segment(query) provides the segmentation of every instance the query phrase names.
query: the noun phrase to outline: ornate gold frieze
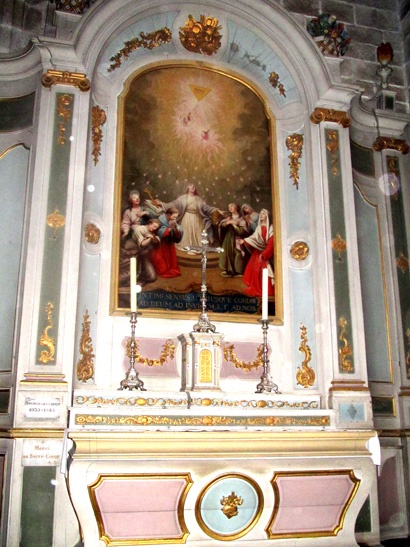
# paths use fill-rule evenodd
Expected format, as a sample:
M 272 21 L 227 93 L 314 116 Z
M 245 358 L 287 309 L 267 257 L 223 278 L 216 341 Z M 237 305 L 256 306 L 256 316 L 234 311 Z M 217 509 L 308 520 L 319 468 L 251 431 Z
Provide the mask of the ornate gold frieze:
M 332 122 L 337 123 L 344 128 L 348 128 L 351 124 L 351 120 L 347 113 L 343 111 L 339 111 L 331 109 L 317 107 L 312 113 L 310 117 L 311 121 L 315 124 L 318 124 L 322 122 Z
M 175 349 L 175 345 L 172 339 L 168 339 L 162 346 L 162 351 L 158 359 L 150 359 L 141 355 L 140 356 L 138 341 L 135 341 L 135 347 L 134 351 L 135 359 L 135 363 L 137 363 L 149 366 L 162 366 L 170 360 L 174 358 Z M 130 340 L 128 340 L 126 347 L 126 355 L 130 358 Z
M 403 252 L 400 252 L 399 256 L 396 259 L 396 264 L 400 269 L 403 274 L 409 269 L 409 262 L 408 258 L 404 256 Z
M 310 348 L 307 344 L 308 339 L 306 334 L 307 332 L 305 325 L 301 324 L 301 338 L 302 342 L 298 350 L 305 354 L 305 358 L 302 364 L 302 368 L 298 367 L 296 377 L 297 383 L 301 385 L 305 388 L 307 388 L 314 385 L 315 379 L 315 373 L 313 369 L 308 364 L 311 360 L 311 352 Z
M 39 346 L 46 346 L 47 350 L 42 350 L 39 359 L 38 357 L 38 362 L 45 364 L 50 362 L 54 362 L 55 344 L 55 340 L 48 335 L 49 330 L 53 328 L 52 313 L 54 308 L 53 303 L 49 302 L 46 307 L 47 319 L 48 325 L 43 331 L 40 337 Z
M 263 347 L 262 343 L 257 350 L 257 355 L 254 361 L 250 362 L 244 362 L 238 359 L 235 352 L 235 347 L 232 343 L 231 345 L 225 344 L 223 350 L 225 362 L 231 362 L 237 368 L 243 369 L 246 373 L 253 369 L 256 369 L 263 366 L 262 355 L 263 351 Z
M 381 151 L 387 149 L 391 149 L 400 152 L 405 155 L 409 152 L 410 148 L 406 141 L 402 139 L 398 139 L 390 137 L 378 136 L 373 144 L 373 149 L 376 151 Z
M 273 87 L 278 89 L 280 95 L 286 97 L 286 91 L 283 85 L 279 80 L 279 75 L 275 72 L 273 70 L 269 76 L 269 82 L 272 86 Z
M 108 398 L 85 395 L 77 395 L 74 400 L 75 404 L 80 405 L 85 405 L 89 406 L 94 405 L 99 406 L 137 406 L 135 407 L 144 406 L 187 406 L 187 399 L 171 399 L 147 397 L 147 398 L 141 396 L 128 398 L 124 397 Z
M 309 247 L 307 243 L 303 241 L 297 241 L 292 244 L 290 251 L 291 256 L 296 260 L 300 261 L 306 259 L 309 253 Z
M 97 244 L 99 241 L 101 233 L 101 230 L 93 223 L 87 223 L 87 224 L 84 228 L 84 232 L 86 241 L 91 244 Z
M 120 67 L 122 63 L 122 59 L 127 60 L 131 52 L 140 49 L 141 47 L 145 49 L 151 50 L 162 45 L 170 42 L 172 36 L 171 31 L 165 27 L 161 29 L 147 34 L 143 32 L 140 33 L 140 39 L 136 37 L 124 43 L 124 47 L 115 55 L 109 59 L 113 62 L 107 70 L 111 72 Z
M 299 173 L 300 161 L 299 161 L 302 156 L 303 140 L 303 135 L 295 133 L 286 137 L 286 147 L 292 152 L 289 156 L 290 176 L 293 180 L 293 184 L 298 190 L 299 186 Z
M 338 254 L 338 260 L 340 261 L 342 260 L 341 255 L 342 252 L 346 251 L 347 248 L 347 244 L 345 240 L 341 237 L 339 233 L 338 233 L 336 237 L 332 241 L 332 247 Z
M 90 88 L 91 85 L 89 79 L 87 79 L 85 74 L 81 73 L 73 73 L 66 71 L 48 70 L 47 73 L 43 74 L 41 80 L 43 87 L 49 88 L 55 85 L 68 85 L 76 87 L 83 92 L 87 92 Z
M 199 22 L 195 20 L 192 15 L 189 15 L 184 27 L 180 27 L 179 37 L 183 47 L 189 51 L 200 54 L 202 53 L 209 56 L 215 53 L 221 46 L 221 40 L 222 36 L 219 31 L 220 31 L 222 27 L 218 25 L 218 19 L 213 17 L 205 16 L 201 14 Z
M 65 130 L 66 132 L 66 126 L 65 128 L 67 122 L 71 116 L 71 111 L 69 107 L 73 97 L 67 94 L 63 94 L 58 100 L 57 109 L 58 118 L 63 118 L 58 123 L 59 132 L 58 141 L 60 145 L 64 145 L 66 141 Z
M 98 158 L 101 154 L 101 144 L 103 137 L 102 131 L 101 127 L 106 123 L 106 112 L 97 105 L 92 107 L 92 114 L 91 118 L 92 122 L 92 137 L 93 147 L 92 154 L 94 158 L 94 164 L 96 165 L 98 162 Z
M 80 350 L 81 357 L 77 364 L 76 371 L 78 380 L 84 382 L 92 378 L 94 373 L 94 365 L 93 361 L 94 357 L 93 351 L 92 340 L 90 336 L 90 323 L 87 309 L 83 317 L 82 329 L 82 333 L 80 341 Z
M 347 324 L 346 318 L 341 317 L 339 321 L 339 326 L 342 328 L 339 338 L 344 344 L 344 347 L 340 348 L 339 349 L 340 364 L 341 368 L 344 372 L 353 372 L 352 361 L 346 358 L 353 355 L 352 350 L 346 338 L 346 332 L 345 328 Z
M 65 218 L 60 213 L 59 215 L 59 210 L 56 208 L 53 213 L 49 214 L 47 217 L 46 221 L 48 226 L 54 229 L 54 233 L 53 237 L 56 238 L 57 232 L 57 230 L 65 225 Z
M 328 149 L 331 155 L 332 165 L 332 172 L 334 176 L 338 176 L 338 160 L 339 162 L 338 156 L 336 153 L 339 149 L 338 132 L 334 130 L 330 130 L 328 133 L 327 149 Z
M 221 510 L 226 517 L 230 519 L 238 514 L 238 506 L 243 505 L 243 499 L 239 496 L 238 496 L 233 492 L 227 496 L 223 496 L 219 503 L 223 506 Z
M 245 417 L 225 416 L 216 416 L 212 415 L 204 416 L 183 416 L 173 417 L 153 415 L 125 416 L 93 415 L 88 414 L 84 415 L 78 414 L 75 419 L 76 425 L 121 425 L 156 426 L 160 425 L 167 426 L 224 426 L 228 425 L 237 426 L 265 426 L 269 427 L 280 426 L 330 426 L 330 416 L 309 416 L 305 417 L 301 416 L 294 417 L 286 416 Z

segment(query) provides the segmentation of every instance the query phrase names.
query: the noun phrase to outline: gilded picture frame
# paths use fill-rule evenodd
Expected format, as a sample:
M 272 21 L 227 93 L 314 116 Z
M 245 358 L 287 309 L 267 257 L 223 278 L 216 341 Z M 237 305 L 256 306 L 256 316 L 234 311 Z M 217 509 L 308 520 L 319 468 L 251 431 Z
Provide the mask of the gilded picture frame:
M 269 269 L 269 315 L 275 323 L 282 323 L 282 282 L 275 121 L 267 99 L 255 85 L 242 77 L 203 63 L 155 63 L 130 75 L 118 100 L 116 174 L 114 209 L 111 296 L 111 315 L 124 315 L 130 308 L 129 262 L 132 255 L 137 257 L 138 284 L 143 287 L 138 296 L 138 310 L 148 317 L 196 318 L 200 312 L 201 268 L 201 254 L 185 247 L 201 246 L 201 233 L 205 230 L 210 247 L 223 249 L 222 253 L 210 252 L 207 256 L 207 309 L 212 319 L 221 321 L 252 322 L 259 319 L 261 311 L 261 263 Z

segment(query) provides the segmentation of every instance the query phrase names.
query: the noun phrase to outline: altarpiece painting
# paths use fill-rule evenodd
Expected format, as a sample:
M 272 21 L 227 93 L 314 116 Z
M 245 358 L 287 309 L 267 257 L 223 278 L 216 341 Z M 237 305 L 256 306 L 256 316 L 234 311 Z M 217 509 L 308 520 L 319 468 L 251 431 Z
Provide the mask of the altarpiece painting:
M 138 279 L 143 291 L 138 295 L 138 307 L 148 316 L 165 315 L 184 318 L 200 309 L 201 269 L 201 255 L 193 250 L 187 251 L 186 246 L 200 246 L 205 231 L 210 246 L 223 248 L 223 253 L 209 252 L 207 264 L 208 308 L 212 314 L 224 314 L 224 320 L 253 320 L 261 311 L 261 267 L 267 266 L 269 273 L 269 314 L 275 316 L 275 297 L 281 289 L 275 281 L 276 253 L 278 238 L 274 206 L 273 124 L 260 97 L 249 86 L 230 75 L 206 67 L 162 65 L 131 78 L 119 100 L 117 155 L 117 182 L 114 217 L 111 313 L 123 313 L 130 306 L 129 285 L 130 258 L 136 255 Z

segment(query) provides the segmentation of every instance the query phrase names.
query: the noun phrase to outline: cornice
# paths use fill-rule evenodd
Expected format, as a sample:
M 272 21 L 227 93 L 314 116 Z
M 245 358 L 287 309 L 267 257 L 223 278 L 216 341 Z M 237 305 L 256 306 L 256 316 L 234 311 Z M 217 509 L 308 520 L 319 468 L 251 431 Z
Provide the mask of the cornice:
M 402 135 L 407 125 L 410 121 L 410 114 L 393 112 L 374 108 L 375 103 L 369 101 L 365 102 L 359 97 L 355 97 L 352 102 L 350 111 L 350 115 L 352 120 L 352 129 L 355 129 L 366 132 L 370 132 L 374 138 L 379 135 L 383 135 L 393 137 L 398 137 Z

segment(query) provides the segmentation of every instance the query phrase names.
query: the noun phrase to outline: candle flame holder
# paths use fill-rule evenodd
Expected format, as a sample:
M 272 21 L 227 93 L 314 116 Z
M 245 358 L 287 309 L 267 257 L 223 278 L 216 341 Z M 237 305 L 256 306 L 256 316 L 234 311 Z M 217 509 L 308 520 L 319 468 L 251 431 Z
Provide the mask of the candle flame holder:
M 121 381 L 119 390 L 127 389 L 131 391 L 131 390 L 136 389 L 142 391 L 147 391 L 144 387 L 144 382 L 140 379 L 137 371 L 135 368 L 135 333 L 138 315 L 142 314 L 135 312 L 131 312 L 130 322 L 131 326 L 130 351 L 130 366 L 126 374 L 125 378 Z
M 267 333 L 269 328 L 269 324 L 273 321 L 269 319 L 261 319 L 258 321 L 262 324 L 263 338 L 262 360 L 263 364 L 263 372 L 261 376 L 260 381 L 257 385 L 256 389 L 256 393 L 261 393 L 265 394 L 270 393 L 274 393 L 279 394 L 278 386 L 273 381 L 270 375 L 270 367 L 268 355 L 268 350 Z

